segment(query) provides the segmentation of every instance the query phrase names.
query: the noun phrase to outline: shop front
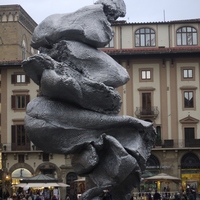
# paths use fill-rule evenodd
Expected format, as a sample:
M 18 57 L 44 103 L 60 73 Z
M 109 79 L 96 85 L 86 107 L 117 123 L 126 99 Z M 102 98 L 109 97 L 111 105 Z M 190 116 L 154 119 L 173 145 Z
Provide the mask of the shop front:
M 200 161 L 198 157 L 195 153 L 188 153 L 184 155 L 181 160 L 181 170 L 182 186 L 182 190 L 185 191 L 186 191 L 187 187 L 195 189 L 196 192 L 200 193 Z
M 200 190 L 200 169 L 182 169 L 181 171 L 182 183 L 182 187 L 185 192 L 188 185 L 190 188 L 194 188 L 199 194 Z

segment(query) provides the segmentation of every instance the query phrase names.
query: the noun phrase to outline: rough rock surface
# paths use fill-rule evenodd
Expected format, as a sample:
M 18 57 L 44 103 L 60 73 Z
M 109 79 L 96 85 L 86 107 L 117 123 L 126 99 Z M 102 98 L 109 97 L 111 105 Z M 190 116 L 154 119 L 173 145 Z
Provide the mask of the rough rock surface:
M 98 5 L 87 6 L 78 10 L 75 12 L 67 14 L 55 14 L 51 15 L 45 19 L 35 28 L 32 39 L 31 46 L 34 48 L 39 49 L 40 47 L 44 47 L 51 48 L 53 44 L 58 42 L 61 40 L 74 40 L 82 42 L 90 45 L 96 47 L 103 47 L 109 43 L 113 36 L 113 32 L 105 14 L 103 10 L 103 5 L 97 4 Z
M 152 123 L 146 122 L 135 118 L 131 116 L 118 116 L 121 106 L 121 98 L 116 88 L 127 83 L 129 76 L 126 70 L 114 60 L 106 54 L 97 48 L 106 46 L 112 38 L 112 29 L 109 22 L 125 15 L 126 8 L 123 0 L 98 0 L 94 5 L 85 7 L 73 13 L 67 14 L 58 14 L 49 16 L 40 24 L 35 29 L 32 40 L 32 47 L 40 50 L 40 54 L 34 55 L 23 61 L 22 67 L 27 74 L 40 87 L 40 96 L 32 100 L 27 107 L 25 119 L 25 129 L 30 139 L 34 144 L 45 152 L 56 153 L 73 154 L 72 162 L 72 166 L 75 172 L 80 176 L 85 176 L 87 181 L 87 191 L 82 194 L 81 200 L 103 200 L 104 190 L 109 189 L 113 197 L 113 200 L 130 200 L 132 190 L 139 185 L 141 173 L 145 170 L 146 162 L 149 157 L 156 138 L 156 133 Z
M 119 17 L 124 17 L 126 14 L 126 6 L 123 0 L 98 0 L 98 1 L 94 3 L 97 4 L 102 4 L 104 7 L 104 11 L 109 21 L 113 21 L 117 19 Z

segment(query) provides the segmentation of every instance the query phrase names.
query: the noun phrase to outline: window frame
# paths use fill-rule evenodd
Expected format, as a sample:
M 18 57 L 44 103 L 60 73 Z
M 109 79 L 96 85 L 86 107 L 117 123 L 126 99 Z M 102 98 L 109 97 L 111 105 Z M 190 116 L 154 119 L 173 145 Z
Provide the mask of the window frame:
M 150 88 L 144 87 L 146 88 L 138 88 L 140 100 L 140 106 L 142 110 L 144 109 L 143 100 L 143 94 L 147 94 L 147 93 L 151 95 L 149 95 L 150 97 L 150 101 L 151 107 L 150 105 L 151 108 L 154 107 L 154 92 L 155 88 L 149 87 Z
M 26 74 L 22 73 L 15 73 L 11 75 L 11 84 L 19 85 L 24 84 L 29 84 L 30 83 L 30 79 Z M 25 76 L 24 79 L 24 81 L 22 81 L 18 82 L 18 77 L 21 76 Z M 22 77 L 19 79 L 22 80 Z
M 11 143 L 12 151 L 17 150 L 30 150 L 30 145 L 31 143 L 27 135 L 26 134 L 24 126 L 24 124 L 14 124 L 16 125 L 11 125 Z M 21 143 L 24 142 L 23 144 Z
M 23 154 L 19 154 L 18 157 L 18 163 L 25 163 L 25 155 Z
M 142 28 L 140 28 L 135 31 L 135 47 L 155 47 L 156 45 L 156 33 L 154 29 L 146 27 Z M 148 42 L 149 39 L 149 45 L 147 44 Z
M 11 108 L 14 110 L 25 110 L 27 106 L 27 105 L 30 101 L 30 95 L 24 94 L 13 94 L 15 95 L 11 95 Z M 24 108 L 23 106 L 21 107 L 17 105 L 21 105 L 24 104 Z M 21 101 L 25 100 L 24 101 L 24 102 Z M 21 102 L 18 101 L 20 100 Z
M 181 67 L 181 81 L 195 81 L 195 67 L 187 66 L 189 67 Z M 192 70 L 192 77 L 184 77 L 184 71 L 187 70 Z
M 43 162 L 47 162 L 45 161 L 49 162 L 50 159 L 49 158 L 50 154 L 48 153 L 43 152 L 42 157 Z
M 197 87 L 189 86 L 184 86 L 180 88 L 182 93 L 182 110 L 196 110 L 196 91 Z M 192 92 L 193 94 L 193 107 L 185 107 L 185 92 Z
M 176 31 L 176 42 L 177 46 L 197 46 L 198 44 L 198 33 L 197 29 L 191 26 L 181 26 L 183 27 L 179 27 Z M 189 44 L 189 39 L 191 33 L 192 42 L 191 43 L 193 44 Z M 188 30 L 191 29 L 191 31 Z M 196 42 L 195 40 L 196 37 Z M 185 32 L 184 30 L 185 28 Z M 185 42 L 184 40 L 185 38 Z M 180 43 L 179 41 L 180 39 Z
M 153 68 L 140 68 L 139 71 L 139 82 L 153 82 Z M 150 73 L 150 78 L 143 79 L 142 77 L 142 73 L 145 72 L 146 72 L 149 71 Z
M 184 108 L 189 109 L 194 108 L 194 92 L 192 91 L 184 91 Z M 192 102 L 191 104 L 189 99 L 188 101 L 189 97 L 190 97 L 192 96 Z M 189 103 L 186 103 L 186 93 L 188 98 L 187 99 L 187 101 Z

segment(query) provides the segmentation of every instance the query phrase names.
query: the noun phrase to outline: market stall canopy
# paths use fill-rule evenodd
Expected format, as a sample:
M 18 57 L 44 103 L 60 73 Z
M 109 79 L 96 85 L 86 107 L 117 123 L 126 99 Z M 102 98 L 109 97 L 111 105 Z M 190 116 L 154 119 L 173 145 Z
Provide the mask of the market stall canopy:
M 86 180 L 84 176 L 83 178 L 78 179 L 73 182 L 84 182 Z
M 62 183 L 58 183 L 54 182 L 55 183 L 21 183 L 14 185 L 15 187 L 30 188 L 30 187 L 35 188 L 50 187 L 70 187 L 70 186 L 66 184 L 61 182 Z
M 158 181 L 165 182 L 163 181 L 168 182 L 173 182 L 177 183 L 177 184 L 181 182 L 181 179 L 176 177 L 172 176 L 169 175 L 164 173 L 160 173 L 160 174 L 143 179 L 146 181 Z
M 43 174 L 40 174 L 33 177 L 29 178 L 28 178 L 21 180 L 19 184 L 13 185 L 16 187 L 23 187 L 25 189 L 32 187 L 33 188 L 50 187 L 68 187 L 70 186 L 62 182 L 59 182 L 58 180 Z
M 38 174 L 38 175 L 28 178 L 22 180 L 21 182 L 27 183 L 28 181 L 28 183 L 31 182 L 54 182 L 58 180 L 56 179 L 51 177 L 43 174 Z

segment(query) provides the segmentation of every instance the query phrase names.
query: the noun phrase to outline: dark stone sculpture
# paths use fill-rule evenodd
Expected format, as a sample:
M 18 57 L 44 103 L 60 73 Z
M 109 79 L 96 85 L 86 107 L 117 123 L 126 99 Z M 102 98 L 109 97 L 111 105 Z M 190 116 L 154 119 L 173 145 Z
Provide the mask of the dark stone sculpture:
M 37 26 L 34 32 L 31 46 L 39 50 L 40 54 L 34 55 L 23 61 L 23 69 L 40 88 L 40 96 L 32 100 L 28 105 L 25 120 L 25 129 L 31 141 L 37 146 L 45 152 L 58 153 L 73 154 L 72 163 L 73 169 L 78 175 L 87 177 L 87 182 L 88 190 L 82 195 L 81 199 L 90 200 L 102 200 L 103 191 L 109 188 L 114 200 L 129 200 L 131 192 L 140 182 L 140 174 L 145 170 L 146 162 L 150 154 L 156 138 L 156 134 L 152 124 L 135 118 L 130 116 L 118 116 L 121 106 L 121 98 L 116 88 L 127 83 L 129 76 L 125 69 L 109 56 L 97 48 L 106 46 L 113 37 L 110 22 L 125 15 L 125 5 L 123 0 L 99 0 L 94 5 L 85 7 L 73 13 L 67 14 L 58 14 L 47 17 L 42 23 Z

